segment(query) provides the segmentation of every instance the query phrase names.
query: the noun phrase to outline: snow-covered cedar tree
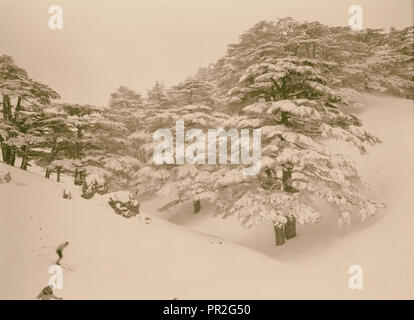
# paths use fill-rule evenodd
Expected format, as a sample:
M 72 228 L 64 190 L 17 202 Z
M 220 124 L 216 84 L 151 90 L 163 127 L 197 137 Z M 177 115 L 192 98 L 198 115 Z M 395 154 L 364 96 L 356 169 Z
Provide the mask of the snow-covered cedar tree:
M 168 94 L 167 90 L 162 82 L 157 81 L 151 89 L 147 89 L 147 95 L 146 99 L 149 104 L 153 105 L 157 105 L 160 107 L 167 107 L 171 104 L 171 100 Z
M 414 25 L 401 30 L 392 29 L 387 35 L 387 40 L 388 46 L 392 47 L 391 56 L 388 67 L 382 70 L 385 75 L 385 79 L 383 80 L 383 84 L 390 93 L 409 98 L 414 100 Z
M 62 103 L 58 106 L 68 114 L 65 120 L 67 124 L 71 129 L 73 133 L 72 144 L 74 149 L 73 151 L 75 158 L 80 159 L 84 156 L 84 149 L 87 145 L 90 137 L 89 130 L 96 122 L 101 120 L 100 115 L 100 111 L 97 107 L 90 105 L 70 104 L 66 103 Z
M 317 222 L 319 218 L 318 208 L 314 201 L 318 198 L 325 200 L 335 206 L 340 215 L 340 222 L 349 223 L 350 213 L 358 212 L 362 219 L 375 213 L 381 205 L 361 195 L 362 183 L 352 160 L 345 156 L 331 153 L 329 148 L 325 146 L 324 141 L 330 138 L 343 140 L 355 146 L 364 154 L 366 144 L 373 144 L 379 142 L 377 138 L 366 132 L 356 116 L 344 114 L 340 110 L 325 106 L 322 100 L 295 99 L 266 102 L 258 102 L 248 106 L 243 109 L 253 127 L 262 129 L 262 171 L 257 177 L 242 176 L 241 168 L 224 167 L 210 177 L 215 183 L 213 188 L 228 189 L 227 194 L 223 192 L 216 192 L 216 202 L 221 210 L 227 214 L 237 214 L 247 225 L 253 225 L 259 222 L 269 222 L 275 226 L 277 244 L 283 244 L 285 236 L 288 239 L 295 236 L 295 223 Z M 243 115 L 231 120 L 230 126 L 242 128 L 250 126 Z M 282 111 L 290 114 L 288 123 L 282 121 Z
M 411 96 L 413 89 L 413 61 L 412 56 L 404 45 L 408 43 L 410 36 L 410 28 L 399 32 L 393 30 L 389 35 L 381 30 L 369 29 L 354 33 L 348 41 L 344 41 L 343 45 L 348 45 L 350 50 L 354 50 L 342 64 L 342 68 L 336 72 L 343 83 L 358 90 L 362 90 L 372 92 L 383 92 L 401 96 Z
M 214 86 L 207 82 L 195 79 L 190 78 L 184 82 L 172 87 L 169 91 L 172 101 L 177 105 L 184 105 L 201 104 L 212 105 L 213 103 L 212 98 L 215 90 Z
M 121 190 L 126 188 L 128 189 L 133 186 L 135 181 L 134 177 L 137 171 L 141 168 L 142 164 L 140 160 L 135 157 L 126 155 L 122 156 L 118 155 L 108 155 L 100 161 L 102 167 L 110 173 L 109 178 L 111 190 Z
M 44 107 L 32 120 L 34 119 L 31 131 L 33 135 L 41 138 L 41 142 L 36 146 L 31 148 L 30 158 L 38 165 L 44 168 L 46 168 L 45 177 L 49 178 L 51 173 L 49 165 L 56 159 L 64 159 L 73 158 L 73 154 L 71 152 L 71 147 L 70 143 L 73 133 L 70 127 L 66 121 L 68 114 L 54 104 L 49 104 Z M 22 167 L 24 162 L 28 162 L 29 156 L 23 156 L 22 163 Z
M 31 148 L 42 142 L 42 138 L 35 134 L 37 122 L 42 109 L 54 99 L 58 99 L 60 96 L 46 85 L 29 78 L 27 72 L 16 65 L 11 57 L 3 54 L 0 58 L 0 91 L 2 98 L 1 103 L 2 111 L 0 121 L 0 141 L 1 145 L 3 162 L 14 166 L 16 155 L 22 157 L 21 169 L 27 169 L 29 153 Z
M 143 110 L 145 106 L 143 99 L 140 94 L 136 93 L 135 91 L 124 86 L 119 86 L 115 92 L 111 94 L 108 108 L 104 108 L 102 112 L 104 114 L 108 121 L 111 121 L 115 123 L 120 123 L 123 125 L 122 129 L 127 129 L 128 132 L 134 131 L 142 124 Z M 122 132 L 117 133 L 122 135 Z
M 206 82 L 211 84 L 216 82 L 216 76 L 217 68 L 216 64 L 212 63 L 205 67 L 200 67 L 195 76 L 194 75 L 194 79 L 195 79 Z
M 37 129 L 41 129 L 44 141 L 42 150 L 37 151 L 42 153 L 38 160 L 38 164 L 46 167 L 46 177 L 49 178 L 50 174 L 55 171 L 60 173 L 64 171 L 74 175 L 74 183 L 77 185 L 83 185 L 86 176 L 90 174 L 99 174 L 104 178 L 109 180 L 112 173 L 104 169 L 104 163 L 103 159 L 110 156 L 110 149 L 112 145 L 119 145 L 120 141 L 115 142 L 108 138 L 108 134 L 125 130 L 123 124 L 104 117 L 102 109 L 89 105 L 85 105 L 62 103 L 50 105 L 43 109 L 41 120 Z
M 238 82 L 240 78 L 251 65 L 263 62 L 270 57 L 275 58 L 286 58 L 292 56 L 300 58 L 314 58 L 315 54 L 323 51 L 317 49 L 318 45 L 322 46 L 323 40 L 321 39 L 322 35 L 326 33 L 326 27 L 321 25 L 314 26 L 315 23 L 310 23 L 306 22 L 302 24 L 289 17 L 273 21 L 260 21 L 247 31 L 241 35 L 238 43 L 230 44 L 226 55 L 218 61 L 215 67 L 216 73 L 217 81 L 221 87 L 231 88 Z M 313 29 L 324 29 L 317 32 Z M 314 33 L 318 33 L 318 38 L 317 40 Z M 323 50 L 327 52 L 330 50 Z
M 93 126 L 89 128 L 90 133 L 89 144 L 94 147 L 89 149 L 86 156 L 83 161 L 85 165 L 99 167 L 105 171 L 105 179 L 107 180 L 112 191 L 127 189 L 131 186 L 134 174 L 141 164 L 140 160 L 139 146 L 135 145 L 128 140 L 128 136 L 135 132 L 140 128 L 145 125 L 145 116 L 146 104 L 138 93 L 126 87 L 121 86 L 112 94 L 111 94 L 108 107 L 102 108 L 100 111 L 99 121 L 95 121 Z
M 91 105 L 84 105 L 63 103 L 55 106 L 66 113 L 64 120 L 65 124 L 72 133 L 64 138 L 67 144 L 65 150 L 65 155 L 69 160 L 73 159 L 77 160 L 80 165 L 75 166 L 74 171 L 74 182 L 78 185 L 82 185 L 86 176 L 91 173 L 96 173 L 97 169 L 104 176 L 110 175 L 107 171 L 103 169 L 102 165 L 98 160 L 107 154 L 106 144 L 112 143 L 112 140 L 106 139 L 108 131 L 114 128 L 122 127 L 122 125 L 114 121 L 110 121 L 102 115 L 102 109 L 96 107 Z
M 341 222 L 349 223 L 349 213 L 358 211 L 363 219 L 369 215 L 374 214 L 381 205 L 362 196 L 360 191 L 362 186 L 359 176 L 351 160 L 342 155 L 332 154 L 323 141 L 330 138 L 345 140 L 359 149 L 362 153 L 366 153 L 365 144 L 376 144 L 380 140 L 364 130 L 361 122 L 356 115 L 344 113 L 338 106 L 346 101 L 348 90 L 332 86 L 323 76 L 322 68 L 317 60 L 294 57 L 275 59 L 269 56 L 265 61 L 249 66 L 240 78 L 238 83 L 229 91 L 229 95 L 241 106 L 242 116 L 235 115 L 229 121 L 227 127 L 262 129 L 262 172 L 255 178 L 242 175 L 241 168 L 223 167 L 209 177 L 214 180 L 213 192 L 216 187 L 226 188 L 227 192 L 216 192 L 216 202 L 219 208 L 228 214 L 234 213 L 243 219 L 246 224 L 253 225 L 259 222 L 270 222 L 275 226 L 276 244 L 279 245 L 296 235 L 296 223 L 316 222 L 319 218 L 317 207 L 314 203 L 315 198 L 321 198 L 336 206 L 341 216 Z M 212 186 L 208 181 L 207 188 Z
M 111 94 L 109 103 L 110 107 L 115 108 L 119 107 L 130 108 L 138 108 L 142 105 L 143 101 L 141 95 L 133 90 L 125 86 L 122 86 L 122 85 L 117 88 L 115 92 Z
M 302 98 L 307 99 L 323 99 L 328 106 L 335 107 L 339 104 L 350 104 L 357 95 L 357 92 L 348 88 L 340 88 L 325 78 L 324 69 L 325 63 L 315 59 L 300 58 L 296 57 L 280 58 L 267 57 L 260 62 L 254 64 L 247 68 L 240 78 L 238 82 L 229 90 L 228 94 L 230 98 L 229 102 L 233 106 L 232 110 L 238 113 L 242 107 L 252 102 L 262 99 L 265 101 L 273 101 Z M 281 122 L 289 122 L 289 112 L 281 112 Z
M 202 176 L 194 173 L 194 180 L 201 181 L 200 188 L 223 213 L 238 215 L 248 226 L 261 222 L 269 222 L 275 226 L 276 242 L 278 246 L 296 235 L 296 221 L 302 223 L 319 221 L 319 214 L 316 199 L 323 199 L 335 206 L 340 215 L 340 223 L 350 223 L 351 213 L 358 212 L 363 219 L 375 213 L 382 205 L 362 196 L 362 182 L 351 159 L 339 154 L 333 154 L 324 142 L 331 138 L 344 140 L 365 153 L 365 145 L 377 143 L 381 141 L 364 130 L 357 116 L 343 111 L 345 106 L 352 103 L 357 93 L 339 77 L 344 74 L 342 61 L 349 55 L 338 39 L 342 39 L 349 31 L 345 28 L 333 30 L 316 23 L 299 24 L 288 18 L 274 23 L 261 22 L 243 36 L 239 44 L 231 46 L 226 57 L 220 61 L 219 71 L 224 80 L 221 85 L 227 88 L 232 114 L 225 128 L 247 128 L 262 129 L 262 172 L 256 176 L 244 176 L 240 165 L 217 166 Z
M 137 194 L 156 193 L 163 198 L 171 200 L 164 209 L 185 201 L 194 201 L 194 212 L 197 213 L 200 209 L 200 200 L 208 197 L 204 193 L 196 176 L 203 176 L 209 172 L 210 166 L 206 164 L 189 163 L 183 160 L 184 164 L 175 162 L 176 154 L 173 154 L 174 159 L 174 163 L 168 164 L 155 164 L 153 160 L 153 154 L 155 146 L 161 143 L 158 141 L 154 141 L 153 136 L 157 129 L 166 129 L 170 130 L 172 136 L 177 137 L 176 126 L 177 121 L 183 121 L 186 133 L 192 129 L 197 129 L 205 133 L 207 129 L 217 127 L 223 120 L 229 117 L 222 113 L 214 111 L 211 107 L 200 104 L 198 105 L 188 105 L 180 107 L 160 108 L 154 108 L 147 118 L 145 127 L 130 136 L 129 139 L 141 145 L 141 151 L 144 156 L 145 161 L 142 167 L 137 173 L 136 177 L 137 185 Z M 186 145 L 190 144 L 194 141 L 202 143 L 197 136 L 185 137 Z M 196 159 L 201 158 L 206 159 L 207 155 L 200 150 L 193 150 Z
M 209 75 L 210 81 L 215 81 L 219 84 L 218 89 L 226 88 L 227 90 L 233 88 L 240 78 L 250 66 L 264 62 L 270 57 L 281 59 L 291 57 L 313 60 L 317 60 L 324 77 L 328 82 L 340 87 L 360 91 L 386 92 L 399 95 L 412 96 L 413 64 L 412 53 L 413 31 L 412 27 L 401 30 L 392 30 L 388 33 L 378 29 L 366 29 L 359 31 L 354 31 L 347 27 L 329 27 L 316 22 L 306 22 L 300 23 L 291 18 L 285 18 L 274 21 L 261 21 L 255 25 L 241 36 L 239 42 L 228 46 L 227 54 L 208 70 L 214 70 L 215 76 Z

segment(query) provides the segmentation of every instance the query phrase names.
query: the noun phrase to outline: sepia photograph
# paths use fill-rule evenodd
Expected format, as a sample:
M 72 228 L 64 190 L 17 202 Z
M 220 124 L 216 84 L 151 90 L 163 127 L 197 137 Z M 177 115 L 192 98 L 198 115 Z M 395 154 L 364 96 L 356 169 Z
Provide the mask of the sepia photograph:
M 258 312 L 255 300 L 414 300 L 414 2 L 410 0 L 69 0 L 0 0 L 0 300 L 158 300 L 160 306 L 151 310 L 158 319 L 184 319 L 227 315 L 242 319 Z

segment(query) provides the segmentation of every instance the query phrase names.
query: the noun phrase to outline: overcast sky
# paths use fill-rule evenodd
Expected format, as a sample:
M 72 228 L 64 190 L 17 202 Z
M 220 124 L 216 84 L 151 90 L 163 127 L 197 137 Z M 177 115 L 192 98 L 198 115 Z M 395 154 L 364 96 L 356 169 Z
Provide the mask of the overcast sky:
M 413 24 L 413 0 L 214 0 L 37 0 L 0 0 L 0 54 L 12 55 L 18 64 L 27 70 L 30 76 L 49 85 L 61 95 L 62 101 L 106 105 L 110 93 L 121 84 L 143 93 L 157 80 L 164 81 L 168 86 L 179 82 L 197 71 L 199 67 L 215 61 L 225 53 L 227 44 L 237 41 L 239 35 L 260 20 L 273 20 L 281 17 L 290 16 L 300 21 L 318 21 L 330 25 L 346 25 L 350 16 L 347 9 L 354 4 L 360 4 L 364 10 L 364 27 L 384 28 L 393 27 L 402 28 Z M 63 30 L 50 30 L 48 26 L 49 15 L 48 10 L 53 3 L 63 7 Z

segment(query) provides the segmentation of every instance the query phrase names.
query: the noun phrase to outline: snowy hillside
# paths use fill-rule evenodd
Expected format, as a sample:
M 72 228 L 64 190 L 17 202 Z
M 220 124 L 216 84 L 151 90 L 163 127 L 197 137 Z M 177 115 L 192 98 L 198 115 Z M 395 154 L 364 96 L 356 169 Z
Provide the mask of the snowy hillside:
M 81 199 L 79 189 L 71 183 L 56 183 L 35 174 L 2 164 L 0 169 L 11 172 L 12 182 L 0 185 L 0 299 L 34 299 L 49 280 L 48 268 L 56 261 L 55 247 L 69 240 L 62 262 L 65 270 L 62 290 L 56 290 L 55 294 L 66 299 L 202 299 L 206 298 L 219 299 L 352 298 L 414 298 L 414 258 L 413 209 L 414 139 L 414 107 L 412 101 L 385 97 L 369 97 L 366 102 L 368 107 L 361 115 L 368 130 L 382 138 L 383 144 L 370 148 L 368 157 L 353 154 L 364 178 L 372 187 L 370 192 L 389 207 L 374 219 L 348 227 L 324 228 L 327 224 L 337 224 L 332 214 L 323 217 L 319 224 L 298 227 L 298 237 L 288 241 L 283 247 L 274 247 L 273 227 L 266 225 L 247 230 L 232 218 L 211 217 L 205 214 L 211 208 L 205 204 L 200 214 L 192 215 L 189 208 L 181 206 L 178 213 L 157 214 L 158 199 L 142 202 L 143 215 L 150 217 L 149 224 L 138 217 L 126 219 L 116 215 L 108 205 L 106 196 L 96 196 L 90 200 Z M 350 290 L 348 286 L 348 267 L 356 264 L 362 266 L 364 273 L 364 290 Z M 63 188 L 70 189 L 74 199 L 62 199 Z

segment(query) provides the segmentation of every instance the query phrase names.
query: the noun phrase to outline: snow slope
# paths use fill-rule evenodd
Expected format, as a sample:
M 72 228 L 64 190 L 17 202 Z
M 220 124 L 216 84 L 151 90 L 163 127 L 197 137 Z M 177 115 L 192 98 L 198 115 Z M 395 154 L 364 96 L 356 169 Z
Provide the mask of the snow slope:
M 369 97 L 366 102 L 370 107 L 361 115 L 369 129 L 385 141 L 381 146 L 371 148 L 369 156 L 354 155 L 365 179 L 373 186 L 371 192 L 389 205 L 384 213 L 368 222 L 340 229 L 336 225 L 335 216 L 326 214 L 319 224 L 298 228 L 298 238 L 290 240 L 282 247 L 273 246 L 273 232 L 271 226 L 260 226 L 251 230 L 244 230 L 238 222 L 230 218 L 225 220 L 205 214 L 211 209 L 206 204 L 199 215 L 182 214 L 190 210 L 188 204 L 178 209 L 181 213 L 155 216 L 156 208 L 161 204 L 157 198 L 143 203 L 143 210 L 150 219 L 149 225 L 139 218 L 126 219 L 116 215 L 106 203 L 106 196 L 96 196 L 90 200 L 81 199 L 79 189 L 68 182 L 57 183 L 28 172 L 0 164 L 0 170 L 10 170 L 13 182 L 0 185 L 0 299 L 33 299 L 49 281 L 48 267 L 58 259 L 53 249 L 67 240 L 70 244 L 64 251 L 63 265 L 69 268 L 65 270 L 62 290 L 55 290 L 56 295 L 68 299 L 152 299 L 196 299 L 213 298 L 217 299 L 354 298 L 414 298 L 414 263 L 413 204 L 414 176 L 414 109 L 412 101 L 383 97 Z M 364 290 L 350 290 L 348 286 L 348 267 L 354 264 L 362 265 L 364 273 Z M 63 187 L 70 189 L 74 197 L 70 201 L 62 198 Z
M 0 298 L 14 298 L 33 299 L 49 281 L 48 267 L 57 259 L 54 248 L 68 240 L 70 245 L 64 250 L 63 266 L 74 267 L 74 271 L 65 270 L 63 290 L 56 290 L 56 294 L 66 299 L 103 298 L 157 298 L 228 297 L 238 293 L 252 297 L 266 297 L 271 293 L 261 290 L 268 280 L 264 275 L 255 276 L 256 271 L 263 266 L 268 269 L 267 274 L 278 264 L 264 255 L 220 239 L 195 233 L 153 217 L 148 225 L 140 219 L 126 219 L 116 215 L 105 203 L 104 197 L 97 197 L 92 200 L 85 200 L 79 197 L 79 190 L 71 185 L 59 184 L 29 173 L 0 164 L 0 168 L 10 170 L 13 179 L 12 183 L 0 185 L 1 202 L 0 281 Z M 63 187 L 71 188 L 74 199 L 64 200 L 61 195 Z M 246 264 L 247 257 L 251 263 Z

